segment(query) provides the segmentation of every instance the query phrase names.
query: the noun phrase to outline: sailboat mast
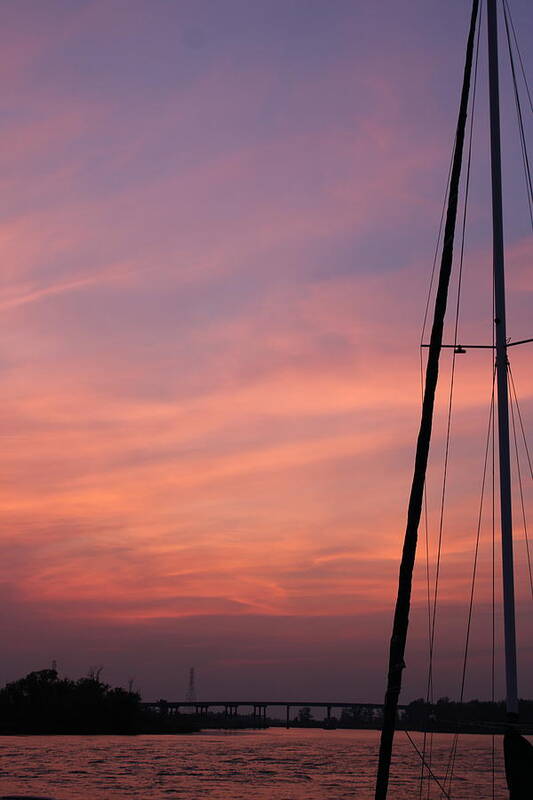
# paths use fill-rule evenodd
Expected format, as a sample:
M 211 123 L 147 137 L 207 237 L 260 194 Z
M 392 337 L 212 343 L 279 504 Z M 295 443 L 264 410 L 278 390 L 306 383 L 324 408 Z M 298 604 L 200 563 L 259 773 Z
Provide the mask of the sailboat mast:
M 515 616 L 511 488 L 509 432 L 508 379 L 503 232 L 500 127 L 497 10 L 497 0 L 487 0 L 490 121 L 492 196 L 494 294 L 498 417 L 498 435 L 503 585 L 506 686 L 506 704 L 508 717 L 514 718 L 518 715 Z

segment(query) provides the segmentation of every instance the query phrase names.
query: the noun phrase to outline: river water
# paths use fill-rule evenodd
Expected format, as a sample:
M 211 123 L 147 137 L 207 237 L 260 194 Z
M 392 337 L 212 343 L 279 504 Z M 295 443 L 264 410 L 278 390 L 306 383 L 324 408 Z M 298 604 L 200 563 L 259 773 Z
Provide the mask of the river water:
M 0 737 L 0 796 L 42 797 L 65 800 L 257 800 L 369 800 L 373 796 L 379 733 L 373 731 L 272 728 L 260 731 L 206 731 L 195 735 L 119 737 L 100 736 Z M 455 765 L 452 797 L 468 800 L 487 800 L 493 797 L 492 776 L 492 740 L 490 736 L 465 735 L 460 739 Z M 420 758 L 404 733 L 398 733 L 390 791 L 391 800 L 406 800 L 419 797 Z M 433 738 L 432 766 L 438 780 L 444 776 L 453 736 L 437 733 Z M 505 798 L 501 759 L 501 740 L 497 737 L 495 798 Z M 429 796 L 435 798 L 443 796 L 433 783 Z M 420 734 L 412 734 L 418 746 L 423 742 Z M 428 798 L 427 787 L 422 797 Z

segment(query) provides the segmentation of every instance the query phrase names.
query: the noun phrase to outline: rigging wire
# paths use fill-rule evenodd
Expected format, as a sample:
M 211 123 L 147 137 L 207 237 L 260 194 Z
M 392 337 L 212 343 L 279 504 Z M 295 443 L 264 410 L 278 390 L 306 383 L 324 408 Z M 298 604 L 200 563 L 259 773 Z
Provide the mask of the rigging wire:
M 430 647 L 431 641 L 431 596 L 429 554 L 429 537 L 428 514 L 427 488 L 425 485 L 424 490 L 424 517 L 425 539 L 426 581 L 427 623 L 428 621 L 428 648 Z M 424 756 L 421 762 L 421 771 L 419 781 L 419 798 L 422 800 L 425 773 L 424 772 L 425 768 L 424 764 L 427 746 L 428 731 L 424 730 L 423 735 L 423 746 L 422 748 Z M 433 688 L 430 676 L 428 676 L 427 697 L 427 701 L 430 697 L 433 702 Z M 431 763 L 432 747 L 433 734 L 430 732 L 429 762 Z M 423 383 L 422 352 L 420 348 L 420 360 L 422 379 Z M 430 787 L 429 772 L 428 774 L 427 797 L 429 799 Z
M 446 184 L 442 206 L 436 243 L 434 253 L 431 272 L 420 338 L 420 375 L 421 399 L 423 403 L 424 389 L 424 369 L 422 344 L 424 340 L 431 299 L 436 271 L 437 262 L 444 224 L 446 210 L 449 194 L 451 176 L 456 144 L 454 140 L 448 170 Z M 426 572 L 426 582 L 428 625 L 428 647 L 430 646 L 431 638 L 431 582 L 429 556 L 429 533 L 427 487 L 424 485 L 424 532 Z M 422 795 L 424 765 L 422 764 L 422 773 L 420 779 L 420 800 Z M 427 732 L 424 732 L 423 752 L 426 753 L 426 742 Z M 428 689 L 428 694 L 432 694 L 432 688 Z
M 432 614 L 431 619 L 431 636 L 429 656 L 428 679 L 428 687 L 433 681 L 433 666 L 435 646 L 436 621 L 444 522 L 444 514 L 450 449 L 452 412 L 455 382 L 456 352 L 458 336 L 461 302 L 461 292 L 463 279 L 466 230 L 472 159 L 472 150 L 478 70 L 481 24 L 478 25 L 476 48 L 473 76 L 473 81 L 467 164 L 465 180 L 464 206 L 463 213 L 456 303 L 454 320 L 453 349 L 446 427 L 446 437 L 443 476 L 440 507 L 438 539 Z M 450 777 L 450 791 L 451 789 L 451 775 Z
M 456 141 L 454 140 L 448 168 L 446 183 L 433 259 L 431 272 L 420 336 L 420 377 L 421 399 L 423 403 L 424 391 L 424 369 L 422 344 L 424 340 L 436 272 L 437 261 L 440 248 L 449 193 L 450 183 L 456 145 Z M 431 582 L 429 552 L 429 533 L 427 488 L 424 484 L 423 508 L 426 578 L 426 595 L 428 622 L 428 647 L 430 647 L 431 639 L 432 612 L 431 607 Z M 422 759 L 419 789 L 419 797 L 422 798 L 424 777 L 424 765 L 428 732 L 424 730 L 423 749 L 424 758 Z M 432 681 L 430 677 L 427 692 L 428 697 L 432 696 Z M 428 799 L 429 797 L 429 780 L 428 782 Z
M 459 703 L 463 703 L 466 678 L 472 621 L 475 589 L 479 556 L 479 549 L 483 515 L 488 461 L 493 428 L 495 391 L 496 370 L 493 366 L 491 397 L 484 455 L 479 507 L 476 534 L 471 582 L 463 658 Z M 459 729 L 454 734 L 449 769 L 448 787 L 451 794 L 451 788 L 457 752 L 459 736 Z
M 508 16 L 519 61 L 529 103 L 532 113 L 533 111 L 533 102 L 528 83 L 527 77 L 522 58 L 514 24 L 512 18 L 510 7 L 507 0 L 503 0 L 504 13 Z
M 533 465 L 526 436 L 521 412 L 517 397 L 517 392 L 511 367 L 509 364 L 509 374 L 512 390 L 516 399 L 519 424 L 521 431 L 525 450 L 531 477 L 533 481 Z
M 427 296 L 422 326 L 420 341 L 421 346 L 424 340 L 431 299 L 435 276 L 438 256 L 442 234 L 449 192 L 451 176 L 455 151 L 456 143 L 454 140 L 448 171 L 446 185 L 441 212 L 440 221 L 432 265 L 432 268 Z
M 426 567 L 429 641 L 429 657 L 426 693 L 426 703 L 433 702 L 433 668 L 435 641 L 437 606 L 444 522 L 444 512 L 451 434 L 451 424 L 454 389 L 456 357 L 460 312 L 465 247 L 466 227 L 472 158 L 472 148 L 477 84 L 481 25 L 480 21 L 478 25 L 473 75 L 472 96 L 470 114 L 467 166 L 465 180 L 464 203 L 456 303 L 454 321 L 454 346 L 453 350 L 447 416 L 445 453 L 441 496 L 435 579 L 432 605 L 430 593 L 429 549 L 427 510 L 427 495 L 424 491 L 424 513 L 425 523 Z M 433 738 L 433 733 L 429 731 L 429 751 L 426 758 L 428 732 L 424 731 L 419 792 L 420 799 L 423 793 L 424 769 L 428 769 L 427 780 L 427 796 L 429 800 Z M 420 343 L 423 342 L 437 255 L 436 249 L 424 318 Z M 444 206 L 439 227 L 437 249 L 441 233 L 444 214 Z M 420 367 L 423 387 L 423 372 L 422 349 L 420 349 Z M 479 20 L 481 20 L 483 2 L 481 2 Z M 449 186 L 450 173 L 449 172 L 447 191 Z
M 469 601 L 464 653 L 461 682 L 460 699 L 460 703 L 464 700 L 464 695 L 471 628 L 473 609 L 475 586 L 476 581 L 480 539 L 486 482 L 488 458 L 490 448 L 492 424 L 494 413 L 495 385 L 496 370 L 494 369 L 493 374 L 491 398 L 483 468 L 482 478 L 481 493 L 477 525 L 473 567 Z
M 513 394 L 511 391 L 510 400 L 510 404 L 512 428 L 518 481 L 522 518 L 522 522 L 524 530 L 530 586 L 531 595 L 533 600 L 533 577 L 528 534 L 526 514 L 525 509 L 522 476 L 519 454 L 517 434 L 515 420 L 515 414 L 514 407 L 517 403 L 517 398 L 515 394 L 513 403 Z M 507 371 L 510 371 L 509 366 Z
M 452 359 L 450 382 L 447 411 L 444 461 L 439 520 L 437 551 L 437 557 L 435 569 L 435 580 L 433 594 L 431 620 L 431 633 L 429 649 L 428 684 L 428 695 L 429 687 L 433 685 L 433 669 L 438 595 L 444 526 L 444 512 L 447 483 L 451 436 L 452 405 L 454 392 L 455 381 L 456 347 L 454 345 Z M 454 344 L 457 345 L 458 308 L 461 283 L 459 279 L 458 292 L 458 300 L 456 314 L 454 336 Z M 463 242 L 462 243 L 460 276 L 462 272 Z M 463 228 L 463 239 L 464 241 L 464 226 Z
M 527 142 L 525 134 L 521 104 L 516 75 L 507 10 L 507 4 L 504 3 L 503 8 L 507 42 L 512 76 L 514 96 L 518 123 L 523 165 L 526 184 L 526 188 L 531 226 L 533 230 L 533 185 L 527 147 Z
M 430 765 L 425 762 L 423 754 L 420 750 L 411 736 L 408 730 L 404 730 L 407 737 L 418 755 L 422 760 L 426 767 L 430 776 L 435 782 L 441 791 L 444 797 L 448 798 L 450 800 L 450 795 L 448 792 L 431 769 Z

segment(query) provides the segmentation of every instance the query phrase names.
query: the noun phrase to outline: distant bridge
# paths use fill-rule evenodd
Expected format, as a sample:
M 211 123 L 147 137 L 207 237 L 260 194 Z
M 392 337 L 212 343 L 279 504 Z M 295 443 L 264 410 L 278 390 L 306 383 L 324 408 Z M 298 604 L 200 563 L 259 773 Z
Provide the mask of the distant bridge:
M 370 711 L 377 716 L 383 711 L 383 704 L 367 703 L 316 701 L 285 701 L 243 700 L 193 701 L 189 700 L 177 701 L 170 701 L 161 700 L 152 702 L 145 702 L 141 705 L 146 709 L 168 714 L 179 714 L 182 709 L 189 709 L 193 708 L 198 716 L 205 717 L 209 714 L 210 709 L 223 709 L 226 716 L 231 717 L 237 717 L 240 706 L 252 709 L 251 715 L 254 719 L 266 721 L 268 707 L 285 707 L 287 726 L 290 720 L 290 710 L 296 708 L 324 708 L 328 719 L 330 719 L 332 709 L 349 709 L 356 713 L 364 709 Z M 405 711 L 406 705 L 398 705 L 399 712 Z

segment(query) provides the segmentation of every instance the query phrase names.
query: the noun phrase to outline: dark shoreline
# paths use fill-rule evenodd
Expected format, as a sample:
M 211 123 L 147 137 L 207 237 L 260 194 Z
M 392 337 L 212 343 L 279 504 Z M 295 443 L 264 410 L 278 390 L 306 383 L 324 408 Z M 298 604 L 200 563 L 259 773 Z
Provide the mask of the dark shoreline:
M 66 737 L 96 737 L 117 736 L 126 737 L 171 735 L 172 736 L 190 735 L 220 730 L 225 731 L 255 731 L 266 730 L 270 728 L 280 728 L 288 730 L 324 730 L 326 734 L 329 730 L 342 731 L 371 731 L 381 732 L 380 728 L 371 726 L 351 727 L 343 726 L 331 727 L 319 723 L 312 725 L 293 725 L 287 726 L 283 721 L 272 720 L 266 725 L 245 724 L 234 725 L 207 724 L 202 727 L 197 726 L 151 729 L 142 729 L 134 731 L 114 730 L 99 731 L 65 730 L 25 730 L 0 730 L 0 737 L 6 736 L 13 737 L 51 737 L 55 736 Z M 504 735 L 507 726 L 499 725 L 493 727 L 470 725 L 451 726 L 446 727 L 428 728 L 414 727 L 410 728 L 398 727 L 397 732 L 436 734 Z M 519 732 L 527 736 L 533 736 L 533 725 L 518 725 Z

